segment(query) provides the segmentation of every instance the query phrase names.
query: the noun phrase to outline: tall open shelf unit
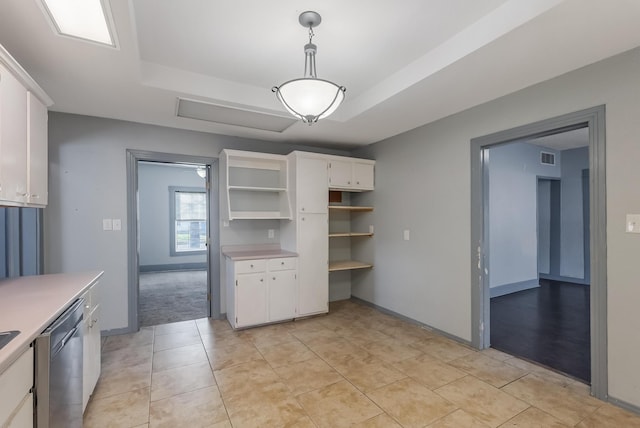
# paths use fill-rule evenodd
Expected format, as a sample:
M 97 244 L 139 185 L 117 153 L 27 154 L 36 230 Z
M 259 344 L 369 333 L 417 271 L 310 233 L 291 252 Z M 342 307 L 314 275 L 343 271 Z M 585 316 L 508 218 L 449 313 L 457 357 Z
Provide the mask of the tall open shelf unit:
M 222 185 L 225 192 L 224 205 L 224 212 L 227 220 L 246 219 L 291 219 L 291 210 L 289 198 L 288 173 L 288 161 L 286 156 L 231 150 L 223 150 L 221 154 Z

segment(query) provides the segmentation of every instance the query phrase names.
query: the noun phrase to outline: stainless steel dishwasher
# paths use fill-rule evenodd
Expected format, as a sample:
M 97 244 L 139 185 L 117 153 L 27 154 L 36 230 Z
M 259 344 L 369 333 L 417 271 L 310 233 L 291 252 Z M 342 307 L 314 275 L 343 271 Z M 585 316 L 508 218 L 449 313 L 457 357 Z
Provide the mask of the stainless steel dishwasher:
M 36 363 L 35 372 L 35 427 L 40 428 L 82 428 L 83 351 L 83 336 L 82 331 L 83 309 L 84 299 L 78 299 L 36 339 L 35 356 Z

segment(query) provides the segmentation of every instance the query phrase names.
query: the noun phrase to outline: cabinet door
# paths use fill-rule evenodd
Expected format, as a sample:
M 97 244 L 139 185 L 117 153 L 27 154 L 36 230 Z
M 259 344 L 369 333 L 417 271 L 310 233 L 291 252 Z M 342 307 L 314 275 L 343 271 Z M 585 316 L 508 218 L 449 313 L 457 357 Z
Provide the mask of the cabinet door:
M 357 189 L 368 190 L 372 190 L 374 187 L 374 165 L 367 163 L 353 162 L 353 187 Z
M 302 213 L 327 213 L 328 197 L 328 165 L 325 159 L 308 158 L 300 157 L 297 161 L 296 171 L 297 177 L 296 192 L 298 205 L 297 210 Z
M 240 274 L 236 276 L 236 291 L 235 295 L 236 317 L 236 327 L 241 327 L 266 323 L 268 319 L 267 312 L 267 287 L 265 273 L 258 273 L 256 274 Z
M 48 201 L 48 151 L 47 128 L 48 114 L 46 106 L 39 101 L 30 91 L 28 94 L 28 114 L 27 118 L 28 122 L 27 133 L 27 172 L 28 202 L 32 204 L 41 205 L 46 205 Z
M 328 312 L 328 216 L 324 214 L 300 214 L 299 218 L 298 235 L 298 291 L 299 295 L 298 306 L 298 315 L 303 316 L 318 313 Z
M 278 321 L 296 318 L 297 288 L 297 278 L 295 269 L 283 271 L 271 272 L 268 274 L 269 296 L 269 321 Z
M 7 428 L 32 428 L 34 425 L 33 415 L 34 411 L 33 394 L 32 392 L 29 392 L 24 399 L 20 406 L 16 411 L 13 417 L 8 423 Z
M 334 188 L 347 187 L 351 187 L 352 175 L 352 162 L 347 160 L 329 160 L 329 187 Z
M 100 328 L 101 324 L 100 319 L 100 304 L 95 305 L 90 314 L 89 338 L 90 368 L 88 375 L 89 396 L 93 393 L 101 372 L 101 337 Z
M 7 69 L 0 65 L 0 199 L 9 202 L 21 203 L 26 201 L 27 189 L 26 167 L 27 163 L 26 135 L 27 131 L 27 91 L 17 79 Z

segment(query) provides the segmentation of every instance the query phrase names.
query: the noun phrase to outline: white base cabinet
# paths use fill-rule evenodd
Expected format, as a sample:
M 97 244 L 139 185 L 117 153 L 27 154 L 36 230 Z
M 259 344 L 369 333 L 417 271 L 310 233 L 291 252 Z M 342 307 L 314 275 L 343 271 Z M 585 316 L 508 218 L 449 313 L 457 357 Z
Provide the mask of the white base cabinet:
M 101 338 L 100 323 L 99 282 L 95 282 L 82 296 L 85 300 L 83 319 L 83 413 L 85 410 L 90 397 L 94 390 L 101 372 Z
M 297 313 L 297 257 L 280 257 L 278 258 L 242 260 L 226 259 L 227 293 L 227 318 L 233 328 L 241 328 L 281 321 L 295 318 Z
M 33 428 L 33 396 L 31 390 L 34 384 L 34 355 L 33 348 L 30 347 L 7 369 L 0 374 L 0 427 L 23 428 Z

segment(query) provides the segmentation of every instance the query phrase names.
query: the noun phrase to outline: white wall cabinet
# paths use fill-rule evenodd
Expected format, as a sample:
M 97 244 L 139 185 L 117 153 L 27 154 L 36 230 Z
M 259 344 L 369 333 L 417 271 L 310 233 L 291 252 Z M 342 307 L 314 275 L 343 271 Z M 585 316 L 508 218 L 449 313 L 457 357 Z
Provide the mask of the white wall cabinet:
M 94 390 L 101 372 L 101 339 L 100 324 L 99 282 L 95 282 L 83 295 L 84 301 L 83 326 L 83 410 L 85 410 L 90 397 Z
M 329 159 L 329 168 L 328 187 L 332 190 L 361 191 L 374 190 L 374 169 L 375 161 L 353 158 L 331 156 Z
M 47 107 L 53 104 L 51 100 L 6 50 L 0 45 L 0 205 L 11 206 L 25 206 L 44 207 L 47 203 L 47 179 L 48 175 L 47 140 Z
M 269 259 L 234 260 L 227 258 L 226 268 L 227 274 L 227 317 L 233 328 L 242 328 L 295 318 L 297 313 L 297 257 L 278 257 Z
M 27 90 L 15 76 L 8 69 L 0 64 L 0 198 L 4 204 L 20 206 L 27 201 L 27 152 L 26 148 L 27 134 Z
M 46 206 L 48 202 L 48 113 L 47 108 L 32 92 L 28 92 L 27 100 L 27 202 L 33 206 Z
M 33 348 L 29 347 L 10 367 L 0 374 L 0 426 L 4 427 L 27 428 L 33 428 L 33 398 L 31 390 L 34 384 L 34 355 Z

